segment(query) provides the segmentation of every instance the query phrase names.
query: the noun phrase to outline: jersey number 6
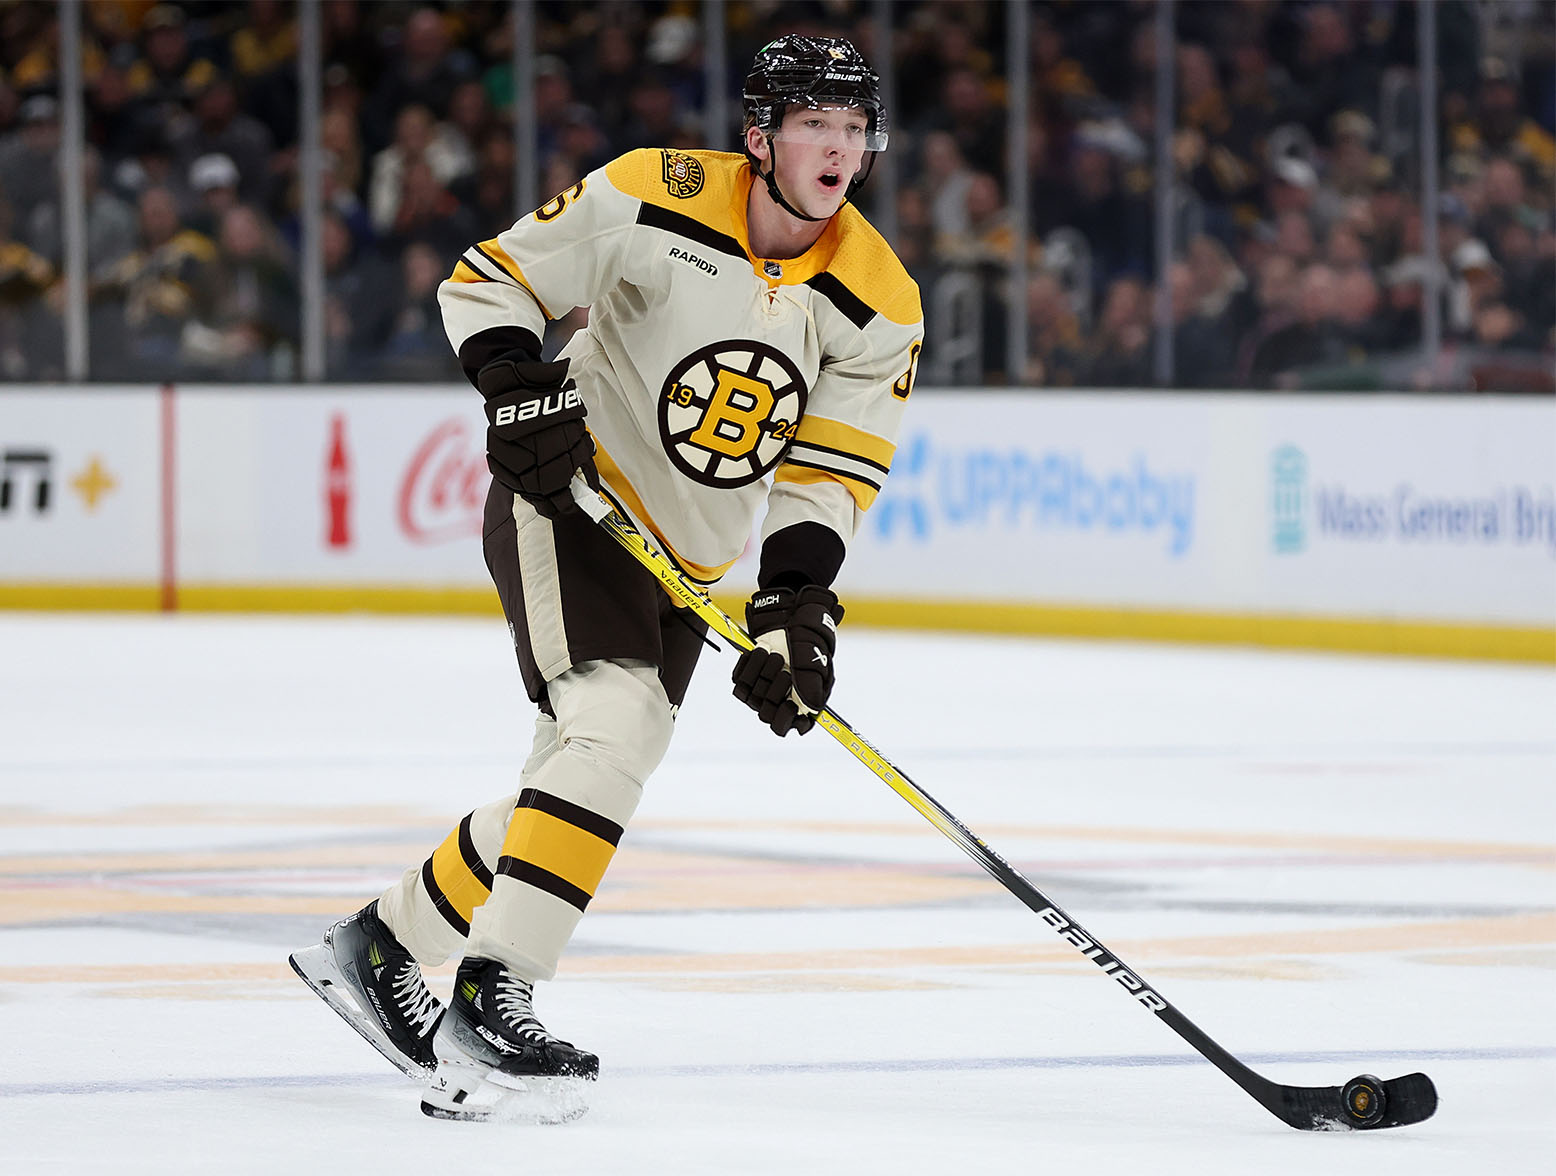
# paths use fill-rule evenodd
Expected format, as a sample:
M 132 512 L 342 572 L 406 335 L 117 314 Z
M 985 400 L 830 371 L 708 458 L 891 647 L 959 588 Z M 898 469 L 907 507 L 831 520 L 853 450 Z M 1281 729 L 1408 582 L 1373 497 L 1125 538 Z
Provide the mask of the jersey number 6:
M 536 210 L 534 215 L 538 221 L 548 222 L 557 218 L 565 211 L 569 204 L 580 196 L 584 190 L 587 180 L 580 180 L 577 184 L 554 197 Z

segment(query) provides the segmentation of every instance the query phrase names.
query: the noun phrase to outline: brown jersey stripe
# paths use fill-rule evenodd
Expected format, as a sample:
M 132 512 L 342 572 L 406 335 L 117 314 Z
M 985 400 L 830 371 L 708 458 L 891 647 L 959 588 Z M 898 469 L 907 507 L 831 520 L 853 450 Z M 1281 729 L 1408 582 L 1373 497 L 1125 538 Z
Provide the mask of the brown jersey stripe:
M 849 289 L 843 282 L 830 272 L 823 271 L 807 279 L 805 283 L 830 301 L 849 321 L 862 331 L 875 317 L 877 312 Z
M 856 472 L 851 471 L 845 472 L 829 466 L 799 459 L 795 456 L 792 450 L 785 457 L 782 464 L 786 466 L 795 466 L 819 471 L 832 476 L 841 480 L 858 482 L 870 487 L 877 492 L 882 488 L 880 484 Z
M 581 911 L 585 910 L 590 900 L 590 895 L 562 878 L 539 866 L 508 856 L 503 856 L 498 863 L 498 874 L 514 878 L 561 899 Z
M 719 231 L 690 216 L 646 202 L 641 205 L 637 220 L 638 224 L 671 232 L 694 241 L 706 247 L 745 260 L 749 259 L 745 248 L 738 240 Z
M 613 847 L 617 846 L 624 831 L 621 826 L 601 815 L 567 800 L 535 788 L 526 788 L 519 794 L 517 809 L 531 808 L 562 820 L 608 843 Z
M 456 932 L 462 936 L 468 936 L 470 929 L 469 922 L 456 911 L 438 884 L 435 874 L 432 856 L 424 862 L 421 873 L 422 881 L 435 908 Z
M 479 254 L 500 271 L 515 281 L 534 299 L 537 306 L 548 321 L 554 321 L 555 317 L 548 309 L 543 301 L 533 288 L 514 259 L 502 248 L 497 239 L 493 239 L 473 245 L 472 249 Z

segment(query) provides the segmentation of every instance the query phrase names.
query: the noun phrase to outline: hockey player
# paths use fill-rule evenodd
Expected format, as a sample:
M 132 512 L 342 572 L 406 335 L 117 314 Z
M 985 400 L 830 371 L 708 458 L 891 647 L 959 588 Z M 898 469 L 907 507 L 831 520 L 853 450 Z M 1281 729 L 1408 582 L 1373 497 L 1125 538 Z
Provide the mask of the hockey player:
M 757 645 L 734 666 L 734 693 L 779 735 L 810 730 L 833 685 L 836 625 L 844 613 L 831 587 L 859 518 L 880 490 L 914 378 L 923 329 L 918 291 L 888 246 L 849 202 L 888 138 L 877 78 L 853 45 L 841 39 L 783 36 L 758 53 L 745 85 L 744 154 L 644 149 L 619 157 L 462 257 L 439 293 L 448 333 L 466 373 L 485 398 L 492 486 L 485 513 L 484 552 L 508 620 L 524 684 L 540 712 L 517 792 L 469 813 L 430 857 L 292 961 L 300 976 L 407 1074 L 433 1077 L 422 1110 L 441 1117 L 482 1118 L 504 1087 L 553 1087 L 596 1077 L 598 1058 L 552 1035 L 534 1015 L 533 984 L 550 979 L 667 745 L 705 635 L 703 623 L 675 608 L 656 582 L 576 507 L 569 485 L 580 471 L 693 579 L 711 586 L 738 559 L 765 498 L 758 585 L 745 614 Z M 591 316 L 554 363 L 540 360 L 544 324 L 583 305 Z M 425 988 L 420 969 L 462 954 L 447 1009 Z

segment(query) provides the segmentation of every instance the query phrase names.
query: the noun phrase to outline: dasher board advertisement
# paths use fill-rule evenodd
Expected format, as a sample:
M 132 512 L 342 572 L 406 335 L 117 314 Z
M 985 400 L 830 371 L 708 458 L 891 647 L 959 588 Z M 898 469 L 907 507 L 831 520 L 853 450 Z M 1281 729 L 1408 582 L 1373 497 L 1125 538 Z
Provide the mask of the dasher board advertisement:
M 956 394 L 914 394 L 884 489 L 851 544 L 839 591 L 873 599 L 964 600 L 1365 618 L 1378 617 L 1556 626 L 1556 403 L 1518 399 L 1240 395 L 1056 394 L 967 390 Z
M 162 567 L 164 498 L 159 457 L 162 422 L 158 391 L 145 388 L 0 388 L 0 582 L 156 584 Z
M 331 386 L 237 391 L 216 387 L 188 389 L 180 395 L 177 470 L 180 509 L 179 576 L 191 583 L 355 583 L 490 587 L 480 544 L 482 510 L 490 480 L 485 459 L 485 420 L 478 397 L 468 387 L 421 391 Z

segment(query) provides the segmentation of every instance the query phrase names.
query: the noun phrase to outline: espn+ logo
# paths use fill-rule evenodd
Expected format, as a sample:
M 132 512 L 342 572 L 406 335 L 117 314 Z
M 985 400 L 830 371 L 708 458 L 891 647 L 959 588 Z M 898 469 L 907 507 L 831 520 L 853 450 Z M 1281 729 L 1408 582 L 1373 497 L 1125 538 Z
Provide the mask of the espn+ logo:
M 880 499 L 871 513 L 878 538 L 888 541 L 902 532 L 916 541 L 927 541 L 935 531 L 1002 525 L 1156 538 L 1171 558 L 1182 557 L 1193 544 L 1195 525 L 1195 477 L 1187 473 L 1168 473 L 1152 467 L 1144 453 L 1137 453 L 1124 464 L 1103 464 L 1077 451 L 1029 451 L 937 446 L 928 434 L 918 433 L 900 447 Z

